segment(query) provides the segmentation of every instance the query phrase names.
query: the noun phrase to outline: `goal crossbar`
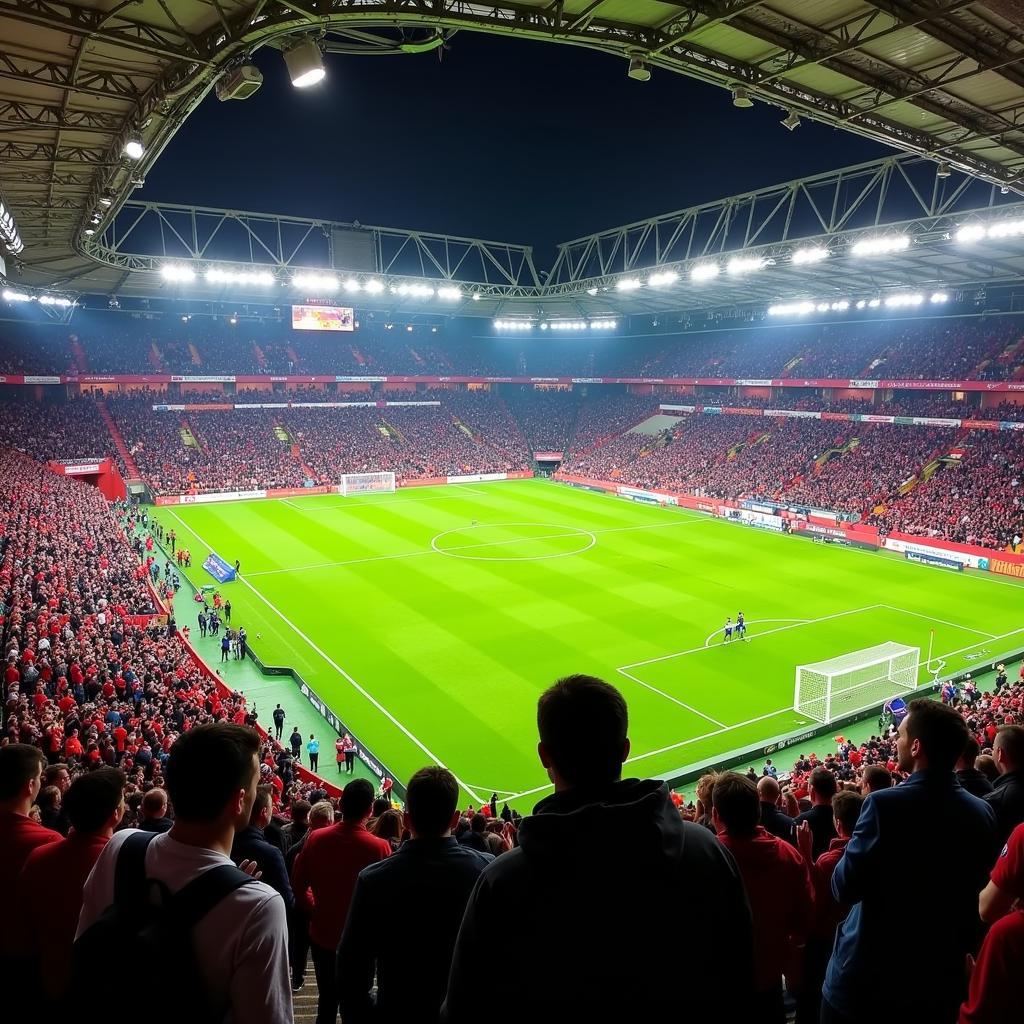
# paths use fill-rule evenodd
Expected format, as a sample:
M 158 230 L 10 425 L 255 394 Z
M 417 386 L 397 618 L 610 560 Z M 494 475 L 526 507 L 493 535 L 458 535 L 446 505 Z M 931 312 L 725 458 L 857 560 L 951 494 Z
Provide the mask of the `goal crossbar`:
M 827 723 L 837 718 L 869 709 L 898 692 L 912 690 L 917 687 L 920 662 L 920 648 L 890 641 L 819 662 L 797 666 L 793 709 L 816 721 Z

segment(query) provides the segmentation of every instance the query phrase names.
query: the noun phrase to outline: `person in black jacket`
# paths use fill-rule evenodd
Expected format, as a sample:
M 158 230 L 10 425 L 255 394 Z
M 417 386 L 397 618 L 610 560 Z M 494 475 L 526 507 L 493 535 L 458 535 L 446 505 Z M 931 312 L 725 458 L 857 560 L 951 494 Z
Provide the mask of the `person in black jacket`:
M 980 748 L 978 743 L 972 735 L 967 741 L 964 750 L 956 764 L 956 775 L 961 787 L 973 795 L 983 798 L 993 790 L 992 784 L 984 774 L 977 770 L 975 762 L 980 753 Z
M 277 891 L 283 898 L 286 910 L 290 912 L 294 906 L 294 897 L 282 852 L 279 848 L 266 840 L 264 832 L 272 816 L 272 786 L 259 785 L 257 789 L 248 827 L 236 833 L 231 850 L 231 858 L 237 865 L 247 860 L 255 862 L 261 874 L 261 880 Z
M 470 898 L 456 944 L 442 1020 L 453 1024 L 534 1020 L 599 1021 L 678 1020 L 748 1020 L 753 986 L 753 945 L 750 909 L 734 859 L 709 830 L 681 820 L 664 782 L 620 778 L 630 751 L 627 706 L 620 692 L 598 678 L 576 674 L 558 681 L 541 696 L 538 707 L 539 757 L 556 789 L 522 820 L 515 849 L 497 858 L 480 876 Z M 517 979 L 517 998 L 481 1003 L 481 981 L 492 974 L 498 964 L 503 977 Z M 677 979 L 684 964 L 689 978 L 700 979 L 681 996 Z
M 813 838 L 812 855 L 815 860 L 823 853 L 827 851 L 832 840 L 837 836 L 832 808 L 832 800 L 838 789 L 836 777 L 829 769 L 819 766 L 812 770 L 809 781 L 809 794 L 812 807 L 795 818 L 798 827 L 803 820 L 808 822 Z
M 1002 725 L 997 731 L 993 746 L 993 753 L 999 773 L 992 792 L 986 796 L 986 800 L 996 813 L 999 842 L 1005 843 L 1016 826 L 1024 821 L 1024 725 Z
M 477 878 L 494 857 L 458 843 L 451 835 L 458 818 L 459 783 L 447 769 L 432 765 L 415 773 L 408 784 L 404 822 L 412 836 L 393 856 L 363 869 L 359 874 L 339 948 L 337 962 L 342 1020 L 347 1024 L 364 1024 L 369 1021 L 436 1023 L 444 997 L 453 949 L 464 909 Z M 376 968 L 377 990 L 375 1003 L 370 995 Z
M 757 792 L 759 800 L 759 822 L 768 833 L 796 846 L 795 820 L 778 808 L 781 790 L 776 779 L 770 776 L 764 776 L 757 782 Z

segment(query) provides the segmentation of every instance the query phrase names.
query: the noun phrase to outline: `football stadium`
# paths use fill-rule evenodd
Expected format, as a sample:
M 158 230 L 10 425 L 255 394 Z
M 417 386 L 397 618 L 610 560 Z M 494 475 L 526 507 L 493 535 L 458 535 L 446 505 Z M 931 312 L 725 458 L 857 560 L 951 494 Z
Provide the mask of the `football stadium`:
M 1019 1 L 610 0 L 44 3 L 0 2 L 0 619 L 4 652 L 0 746 L 0 873 L 9 894 L 0 932 L 0 994 L 17 1020 L 42 1012 L 136 1021 L 143 1005 L 117 981 L 130 955 L 150 973 L 147 1017 L 273 1024 L 592 1018 L 842 1024 L 878 1014 L 944 1024 L 1000 1024 L 1020 1017 L 1024 877 L 1024 10 Z

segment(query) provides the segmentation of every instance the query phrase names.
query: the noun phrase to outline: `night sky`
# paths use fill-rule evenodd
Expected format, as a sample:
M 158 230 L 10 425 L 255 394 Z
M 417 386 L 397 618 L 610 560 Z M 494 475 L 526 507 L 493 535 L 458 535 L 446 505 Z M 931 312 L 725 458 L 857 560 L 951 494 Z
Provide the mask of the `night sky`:
M 279 51 L 264 48 L 255 58 L 265 77 L 261 90 L 249 101 L 221 103 L 212 93 L 186 123 L 152 169 L 138 198 L 421 229 L 535 245 L 538 266 L 549 266 L 555 243 L 625 222 L 888 154 L 893 151 L 849 133 L 806 121 L 793 133 L 778 124 L 784 112 L 760 103 L 748 110 L 733 109 L 728 91 L 655 69 L 648 84 L 628 80 L 624 59 L 574 47 L 463 33 L 455 36 L 441 62 L 436 54 L 364 57 L 328 56 L 328 78 L 310 90 L 292 89 Z

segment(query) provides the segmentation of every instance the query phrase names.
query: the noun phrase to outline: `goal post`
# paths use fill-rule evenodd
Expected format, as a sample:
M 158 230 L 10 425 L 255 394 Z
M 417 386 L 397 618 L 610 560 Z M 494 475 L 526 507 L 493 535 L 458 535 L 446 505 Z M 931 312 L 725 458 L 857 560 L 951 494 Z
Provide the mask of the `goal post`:
M 920 648 L 892 642 L 888 642 L 812 664 L 797 666 L 795 683 L 794 710 L 814 721 L 825 723 L 872 708 L 901 692 L 908 692 L 917 688 L 920 662 Z
M 341 473 L 339 480 L 338 493 L 345 496 L 356 494 L 381 492 L 388 493 L 394 493 L 396 489 L 396 478 L 394 472 L 374 472 L 370 473 Z

